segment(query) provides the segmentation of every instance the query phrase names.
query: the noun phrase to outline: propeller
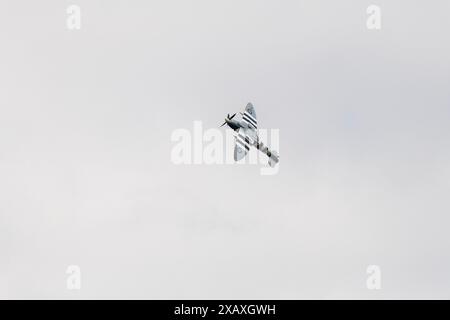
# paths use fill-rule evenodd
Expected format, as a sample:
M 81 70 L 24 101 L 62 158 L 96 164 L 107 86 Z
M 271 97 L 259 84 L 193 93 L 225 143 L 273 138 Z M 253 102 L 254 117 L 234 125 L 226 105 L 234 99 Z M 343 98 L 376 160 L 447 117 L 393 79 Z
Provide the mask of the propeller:
M 230 120 L 234 118 L 236 114 L 237 113 L 233 114 L 230 118 L 230 116 L 231 115 L 227 114 L 227 119 Z M 227 124 L 226 120 L 220 127 L 225 126 L 223 125 Z

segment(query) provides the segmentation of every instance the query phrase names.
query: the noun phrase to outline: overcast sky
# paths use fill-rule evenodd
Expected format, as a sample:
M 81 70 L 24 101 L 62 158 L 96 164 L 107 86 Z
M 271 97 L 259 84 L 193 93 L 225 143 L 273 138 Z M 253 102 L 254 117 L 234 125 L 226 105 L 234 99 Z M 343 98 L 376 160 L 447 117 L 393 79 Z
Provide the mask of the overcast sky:
M 450 82 L 449 1 L 362 1 L 164 0 L 153 1 L 22 1 L 2 0 L 0 12 L 0 298 L 122 298 L 126 299 L 217 298 L 252 299 L 351 298 L 450 298 L 450 125 Z M 280 129 L 280 165 L 278 175 L 262 176 L 258 165 L 173 165 L 171 133 L 178 128 L 193 129 L 193 121 L 201 120 L 204 128 L 218 128 L 226 114 L 242 111 L 249 100 L 255 104 L 259 127 Z M 66 29 L 66 9 L 71 3 L 81 7 L 81 30 Z M 382 289 L 368 291 L 366 269 L 370 264 L 381 267 Z M 373 3 L 381 7 L 381 30 L 368 30 L 366 8 Z M 81 267 L 81 290 L 66 289 L 68 265 Z

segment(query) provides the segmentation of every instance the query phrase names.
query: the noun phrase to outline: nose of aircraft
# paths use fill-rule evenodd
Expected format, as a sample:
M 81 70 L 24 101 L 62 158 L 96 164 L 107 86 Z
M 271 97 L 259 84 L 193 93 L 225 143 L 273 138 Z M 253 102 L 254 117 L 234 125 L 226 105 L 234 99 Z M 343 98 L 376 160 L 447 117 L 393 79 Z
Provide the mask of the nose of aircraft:
M 230 117 L 229 113 L 225 119 L 225 122 L 219 127 L 225 126 L 223 125 L 227 124 L 231 127 L 233 127 L 232 122 L 231 120 L 235 117 L 236 113 L 234 114 Z

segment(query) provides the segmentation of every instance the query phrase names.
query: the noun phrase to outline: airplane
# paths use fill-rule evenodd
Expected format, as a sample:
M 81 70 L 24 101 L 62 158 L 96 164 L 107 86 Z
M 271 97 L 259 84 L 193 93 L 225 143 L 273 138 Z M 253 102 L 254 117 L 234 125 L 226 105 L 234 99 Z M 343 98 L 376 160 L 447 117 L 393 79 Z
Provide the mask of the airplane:
M 241 120 L 232 120 L 236 115 L 236 113 L 231 116 L 228 114 L 224 122 L 220 127 L 227 125 L 236 132 L 236 140 L 234 152 L 234 160 L 238 161 L 245 157 L 251 146 L 256 148 L 268 156 L 269 160 L 268 162 L 271 167 L 274 167 L 279 161 L 279 156 L 275 151 L 271 151 L 261 142 L 259 140 L 257 129 L 257 119 L 254 107 L 253 107 L 252 103 L 248 103 L 243 113 L 241 113 Z

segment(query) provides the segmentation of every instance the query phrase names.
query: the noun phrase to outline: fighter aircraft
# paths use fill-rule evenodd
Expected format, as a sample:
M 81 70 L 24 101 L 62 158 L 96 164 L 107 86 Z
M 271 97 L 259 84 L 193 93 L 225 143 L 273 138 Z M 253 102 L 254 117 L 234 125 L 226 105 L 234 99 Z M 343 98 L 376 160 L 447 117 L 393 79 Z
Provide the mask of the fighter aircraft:
M 236 113 L 231 116 L 228 114 L 224 122 L 221 126 L 227 125 L 236 132 L 236 140 L 234 152 L 234 160 L 238 161 L 245 157 L 251 146 L 253 146 L 268 156 L 269 160 L 269 165 L 272 167 L 278 163 L 279 157 L 275 151 L 270 151 L 259 139 L 257 131 L 257 120 L 255 110 L 252 103 L 248 103 L 243 114 L 241 113 L 241 120 L 232 120 L 236 115 Z

